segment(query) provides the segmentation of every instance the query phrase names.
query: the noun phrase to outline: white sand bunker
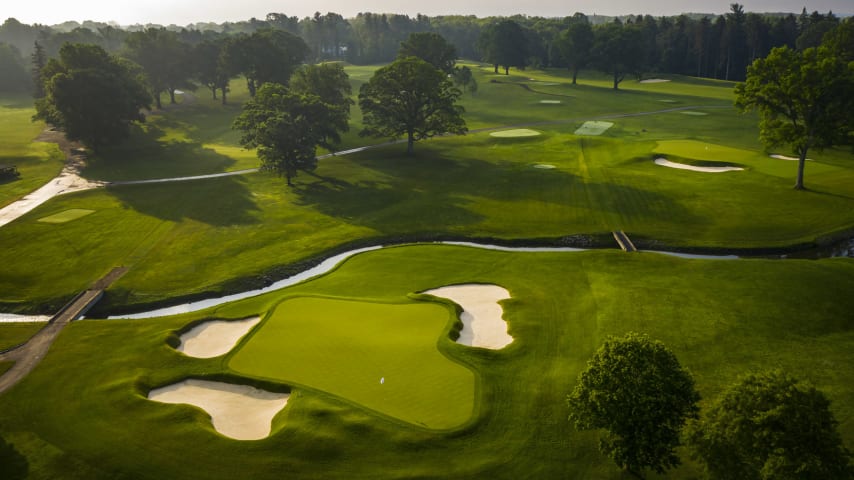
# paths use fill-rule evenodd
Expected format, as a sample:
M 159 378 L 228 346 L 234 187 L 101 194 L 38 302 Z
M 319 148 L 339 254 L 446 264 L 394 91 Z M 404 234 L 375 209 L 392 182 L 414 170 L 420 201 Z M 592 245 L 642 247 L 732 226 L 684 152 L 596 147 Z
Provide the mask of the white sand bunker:
M 252 317 L 246 319 L 234 321 L 215 320 L 201 323 L 180 336 L 181 344 L 176 349 L 191 357 L 200 358 L 211 358 L 226 354 L 236 345 L 238 341 L 260 322 L 260 317 Z
M 532 166 L 538 169 L 555 169 L 556 167 L 555 165 L 547 164 L 536 164 Z
M 670 161 L 663 158 L 658 158 L 654 161 L 656 165 L 658 165 L 670 168 L 680 169 L 708 173 L 719 173 L 731 171 L 740 171 L 745 169 L 738 167 L 729 166 L 719 167 L 704 167 L 684 164 Z
M 653 79 L 648 79 L 642 80 L 638 83 L 646 84 L 657 83 L 662 83 L 669 82 L 672 80 L 655 78 Z
M 514 129 L 510 130 L 506 130 L 494 132 L 490 133 L 490 136 L 500 138 L 513 138 L 532 137 L 541 135 L 541 133 L 535 130 L 527 129 Z
M 778 154 L 771 154 L 770 157 L 776 159 L 790 161 L 799 161 L 799 157 L 794 157 Z M 813 159 L 806 159 L 807 161 L 811 161 Z
M 540 100 L 539 103 L 544 104 L 560 104 L 563 103 L 559 100 Z
M 460 317 L 464 325 L 456 342 L 465 345 L 493 349 L 500 349 L 511 343 L 513 339 L 507 332 L 507 324 L 502 318 L 503 310 L 498 301 L 511 298 L 507 290 L 497 285 L 475 284 L 463 284 L 443 287 L 426 291 L 424 293 L 448 299 L 460 305 L 463 310 Z
M 602 134 L 614 125 L 612 122 L 598 121 L 587 121 L 573 133 L 576 135 L 597 136 Z
M 193 405 L 205 411 L 210 415 L 214 429 L 223 435 L 238 440 L 256 440 L 268 437 L 271 432 L 271 423 L 274 416 L 286 405 L 289 394 L 271 392 L 244 385 L 239 385 L 193 379 L 189 379 L 175 384 L 152 390 L 147 397 L 151 400 L 164 403 Z

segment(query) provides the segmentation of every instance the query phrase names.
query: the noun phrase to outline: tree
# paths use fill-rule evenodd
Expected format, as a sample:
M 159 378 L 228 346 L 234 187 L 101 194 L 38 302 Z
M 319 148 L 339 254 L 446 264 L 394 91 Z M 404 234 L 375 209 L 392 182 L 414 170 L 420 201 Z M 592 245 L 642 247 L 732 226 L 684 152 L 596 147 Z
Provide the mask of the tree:
M 100 46 L 80 44 L 66 44 L 61 48 L 58 59 L 51 59 L 43 70 L 46 96 L 36 101 L 36 114 L 33 119 L 41 119 L 65 131 L 68 139 L 81 141 L 93 149 L 117 142 L 128 135 L 130 124 L 134 122 L 143 122 L 145 118 L 140 109 L 149 108 L 151 99 L 141 73 L 136 66 L 125 60 L 107 54 Z
M 431 64 L 436 68 L 447 74 L 453 73 L 457 55 L 456 48 L 445 40 L 441 35 L 431 32 L 419 32 L 410 34 L 406 41 L 402 42 L 398 54 L 398 58 L 403 58 L 411 56 L 417 57 Z
M 12 45 L 4 43 L 0 43 L 0 72 L 3 72 L 0 76 L 0 92 L 28 92 L 31 87 L 31 81 L 24 62 L 17 48 Z
M 170 94 L 170 103 L 175 104 L 175 91 L 180 88 L 195 88 L 190 79 L 193 74 L 193 63 L 190 58 L 190 47 L 179 39 L 176 33 L 162 28 L 149 28 L 145 30 L 131 33 L 125 39 L 128 57 L 143 68 L 157 108 L 162 108 L 160 94 L 166 92 Z
M 494 71 L 498 74 L 498 66 L 504 67 L 505 75 L 509 75 L 510 67 L 523 68 L 527 65 L 528 51 L 527 38 L 521 26 L 513 20 L 503 20 L 498 23 L 490 26 L 483 30 L 478 40 L 478 44 L 484 60 L 494 65 Z
M 641 31 L 631 25 L 624 25 L 617 23 L 609 23 L 596 29 L 592 54 L 600 70 L 613 75 L 613 89 L 617 90 L 619 85 L 628 73 L 638 73 L 643 61 L 643 47 Z
M 471 70 L 467 65 L 462 67 L 455 67 L 453 74 L 453 78 L 454 84 L 462 87 L 463 91 L 466 91 L 470 93 L 474 96 L 478 89 L 478 84 Z
M 746 81 L 735 86 L 736 99 L 735 104 L 743 111 L 758 110 L 760 118 L 760 139 L 768 146 L 789 145 L 799 156 L 795 189 L 804 190 L 803 176 L 807 153 L 811 149 L 822 149 L 851 139 L 851 124 L 854 107 L 854 63 L 847 62 L 826 45 L 797 52 L 785 46 L 774 48 L 766 58 L 757 60 L 749 67 Z
M 257 89 L 265 83 L 270 82 L 286 85 L 294 71 L 305 59 L 308 53 L 308 47 L 301 38 L 281 30 L 266 29 L 256 32 L 251 35 L 242 35 L 235 37 L 227 44 L 226 61 L 232 71 L 245 75 L 250 96 L 254 97 Z
M 850 454 L 843 445 L 837 429 L 838 424 L 829 409 L 830 403 L 823 393 L 810 386 L 802 385 L 794 378 L 778 370 L 745 376 L 723 392 L 708 409 L 702 420 L 689 428 L 688 440 L 697 457 L 705 464 L 707 471 L 713 479 L 751 479 L 759 480 L 832 479 L 841 480 L 854 478 L 854 471 L 849 464 Z
M 363 136 L 384 136 L 394 138 L 406 133 L 408 140 L 407 153 L 412 155 L 415 141 L 447 133 L 462 134 L 467 131 L 462 115 L 464 108 L 455 104 L 461 92 L 453 86 L 444 74 L 425 61 L 415 57 L 408 57 L 396 61 L 376 71 L 370 80 L 362 86 L 359 95 L 359 104 L 362 110 L 365 128 L 359 134 Z
M 0 478 L 11 480 L 22 480 L 28 478 L 29 469 L 29 465 L 25 456 L 18 452 L 14 445 L 8 442 L 0 435 Z
M 697 418 L 699 397 L 690 374 L 681 367 L 674 354 L 660 342 L 651 340 L 646 336 L 630 333 L 623 338 L 610 338 L 601 346 L 588 363 L 587 369 L 580 374 L 577 385 L 567 399 L 570 412 L 569 418 L 578 430 L 603 429 L 607 431 L 600 440 L 600 450 L 611 457 L 617 465 L 639 478 L 643 468 L 649 468 L 660 473 L 679 464 L 680 460 L 673 450 L 680 445 L 680 431 L 688 418 Z
M 572 73 L 572 85 L 577 84 L 577 77 L 579 69 L 585 66 L 589 60 L 594 37 L 592 28 L 585 15 L 579 18 L 573 17 L 573 21 L 566 30 L 562 32 L 558 40 L 558 48 L 565 63 Z
M 341 64 L 333 64 L 307 65 L 298 70 L 291 79 L 290 85 L 291 91 L 300 94 L 317 96 L 321 101 L 331 109 L 325 123 L 317 127 L 323 130 L 321 147 L 330 148 L 341 141 L 339 133 L 349 131 L 349 123 L 350 107 L 355 103 L 351 98 L 352 88 L 347 74 Z
M 192 56 L 193 62 L 194 76 L 201 84 L 210 89 L 214 100 L 217 99 L 217 90 L 222 90 L 222 104 L 225 105 L 227 101 L 226 96 L 231 78 L 234 76 L 234 72 L 229 70 L 229 66 L 224 57 L 225 40 L 206 40 L 193 47 L 193 52 Z
M 261 160 L 263 170 L 272 171 L 286 177 L 288 186 L 293 186 L 292 179 L 297 176 L 298 171 L 311 171 L 316 168 L 317 162 L 315 154 L 317 146 L 327 145 L 330 126 L 336 124 L 336 116 L 340 113 L 336 108 L 325 103 L 318 96 L 311 94 L 291 92 L 286 86 L 275 83 L 266 83 L 258 89 L 254 98 L 244 104 L 242 113 L 236 118 L 233 126 L 243 132 L 240 142 L 245 148 L 258 148 L 258 155 Z
M 34 44 L 34 50 L 31 56 L 31 74 L 33 85 L 33 96 L 37 99 L 45 97 L 44 82 L 42 71 L 47 62 L 47 56 L 44 48 L 37 40 Z

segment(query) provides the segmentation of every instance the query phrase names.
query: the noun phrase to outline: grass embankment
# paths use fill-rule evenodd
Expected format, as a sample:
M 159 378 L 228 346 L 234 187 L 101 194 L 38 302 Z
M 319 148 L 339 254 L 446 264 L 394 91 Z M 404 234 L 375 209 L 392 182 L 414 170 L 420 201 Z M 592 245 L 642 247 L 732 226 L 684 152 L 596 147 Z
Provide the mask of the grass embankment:
M 45 322 L 4 322 L 0 324 L 0 351 L 20 345 L 25 342 L 45 326 Z
M 30 119 L 35 113 L 32 97 L 28 96 L 0 96 L 0 164 L 15 165 L 21 176 L 17 179 L 0 179 L 0 208 L 1 208 L 35 190 L 57 175 L 62 168 L 64 157 L 56 145 L 33 141 L 45 127 L 44 122 L 34 122 Z
M 636 330 L 666 343 L 695 377 L 705 405 L 741 373 L 778 366 L 826 391 L 847 446 L 854 444 L 854 372 L 848 367 L 854 342 L 850 313 L 854 308 L 854 264 L 847 260 L 788 260 L 705 261 L 607 251 L 572 253 L 506 253 L 445 246 L 421 246 L 389 249 L 356 256 L 327 276 L 289 289 L 184 317 L 138 321 L 78 321 L 70 325 L 35 372 L 0 398 L 0 431 L 30 461 L 30 471 L 43 478 L 279 478 L 284 474 L 294 478 L 627 478 L 597 451 L 596 433 L 576 433 L 567 420 L 565 398 L 580 370 L 605 337 Z M 508 288 L 513 298 L 502 303 L 514 343 L 499 351 L 463 347 L 441 337 L 438 347 L 451 360 L 467 365 L 481 377 L 475 421 L 459 431 L 438 432 L 395 421 L 335 391 L 313 372 L 350 362 L 352 368 L 367 367 L 373 357 L 333 349 L 320 356 L 297 344 L 312 335 L 317 343 L 328 333 L 320 321 L 315 332 L 300 320 L 298 337 L 286 340 L 294 352 L 267 353 L 267 365 L 286 360 L 282 383 L 300 376 L 306 384 L 294 388 L 287 407 L 274 420 L 272 438 L 242 443 L 217 435 L 202 411 L 186 406 L 160 404 L 144 399 L 148 389 L 188 377 L 227 375 L 239 382 L 227 358 L 201 360 L 185 357 L 167 345 L 168 339 L 184 326 L 203 317 L 240 318 L 273 310 L 283 298 L 313 296 L 358 298 L 378 302 L 398 302 L 408 294 L 444 285 L 471 282 L 493 283 Z M 665 478 L 687 479 L 700 477 L 699 467 L 681 450 L 684 465 Z M 422 408 L 445 408 L 453 397 L 436 406 L 432 391 L 411 399 Z M 424 342 L 436 344 L 436 330 L 430 329 Z M 362 330 L 372 338 L 393 333 Z M 322 304 L 317 311 L 344 311 Z M 253 337 L 243 341 L 244 350 L 257 340 Z M 412 388 L 430 389 L 430 383 Z

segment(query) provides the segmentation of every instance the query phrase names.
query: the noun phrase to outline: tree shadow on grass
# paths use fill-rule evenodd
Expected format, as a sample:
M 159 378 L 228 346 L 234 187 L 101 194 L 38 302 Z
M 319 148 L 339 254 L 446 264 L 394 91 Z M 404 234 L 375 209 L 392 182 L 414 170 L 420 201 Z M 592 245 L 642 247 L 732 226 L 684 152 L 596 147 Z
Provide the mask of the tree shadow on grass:
M 253 195 L 247 184 L 248 180 L 240 175 L 219 178 L 160 184 L 130 185 L 109 186 L 108 192 L 118 199 L 126 206 L 143 214 L 153 216 L 163 220 L 178 222 L 187 219 L 215 226 L 231 226 L 256 224 L 260 222 L 258 214 L 260 210 L 253 199 Z

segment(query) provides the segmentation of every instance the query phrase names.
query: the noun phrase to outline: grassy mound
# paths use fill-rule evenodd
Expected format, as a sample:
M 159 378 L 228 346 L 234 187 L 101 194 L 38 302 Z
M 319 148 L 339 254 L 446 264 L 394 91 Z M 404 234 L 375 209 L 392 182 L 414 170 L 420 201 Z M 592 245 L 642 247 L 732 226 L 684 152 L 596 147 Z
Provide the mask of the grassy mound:
M 431 303 L 405 304 L 391 304 L 309 297 L 289 299 L 283 302 L 236 352 L 228 362 L 229 367 L 239 374 L 303 386 L 327 392 L 375 411 L 406 422 L 433 429 L 447 429 L 460 426 L 470 419 L 474 408 L 475 376 L 473 372 L 442 355 L 436 347 L 437 341 L 449 327 L 449 308 Z

